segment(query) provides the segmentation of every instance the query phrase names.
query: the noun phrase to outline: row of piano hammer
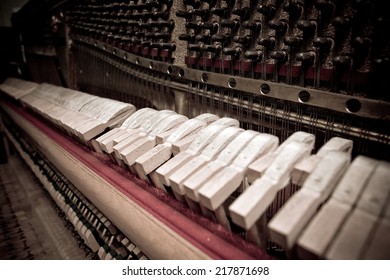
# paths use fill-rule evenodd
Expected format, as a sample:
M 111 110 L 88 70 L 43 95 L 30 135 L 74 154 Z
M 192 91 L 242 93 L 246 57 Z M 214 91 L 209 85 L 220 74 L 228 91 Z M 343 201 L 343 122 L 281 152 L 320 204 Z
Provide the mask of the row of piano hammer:
M 92 252 L 94 258 L 105 259 L 148 259 L 139 248 L 120 232 L 118 228 L 109 220 L 74 186 L 61 174 L 50 165 L 46 161 L 35 148 L 31 146 L 30 142 L 21 137 L 19 130 L 14 127 L 6 126 L 5 131 L 8 138 L 26 163 L 61 210 L 69 224 L 71 224 L 77 233 L 75 238 L 79 244 L 80 239 L 88 248 L 87 252 Z M 68 259 L 67 246 L 58 248 L 62 258 Z
M 204 114 L 190 120 L 173 112 L 144 108 L 136 112 L 119 127 L 97 138 L 95 144 L 96 149 L 111 155 L 117 163 L 127 166 L 141 178 L 152 180 L 155 186 L 165 191 L 170 188 L 176 198 L 188 204 L 190 208 L 214 219 L 230 230 L 231 221 L 244 229 L 248 239 L 265 248 L 270 239 L 285 249 L 291 257 L 340 259 L 375 258 L 389 258 L 390 209 L 389 205 L 390 183 L 390 164 L 359 156 L 350 165 L 352 146 L 352 141 L 340 138 L 331 138 L 315 155 L 311 155 L 315 139 L 314 135 L 303 132 L 296 132 L 280 145 L 277 137 L 239 128 L 236 120 Z M 299 188 L 298 192 L 293 195 L 293 188 Z M 285 203 L 282 209 L 277 208 Z M 276 207 L 270 208 L 273 203 Z
M 361 156 L 356 157 L 351 164 L 352 141 L 340 138 L 332 138 L 315 154 L 311 155 L 316 136 L 303 132 L 296 132 L 281 144 L 276 136 L 238 128 L 238 121 L 230 118 L 220 118 L 211 114 L 204 114 L 192 119 L 168 110 L 157 111 L 148 107 L 136 111 L 123 121 L 121 125 L 97 137 L 91 137 L 88 142 L 95 150 L 109 154 L 114 161 L 128 168 L 142 178 L 153 181 L 156 187 L 173 193 L 176 198 L 186 203 L 192 209 L 210 217 L 230 230 L 232 222 L 245 230 L 247 239 L 266 249 L 270 240 L 285 249 L 289 256 L 303 258 L 354 259 L 364 258 L 373 259 L 390 257 L 390 164 Z M 75 130 L 74 134 L 80 141 L 80 131 Z M 95 110 L 91 115 L 104 113 Z M 72 131 L 66 126 L 65 130 L 72 135 Z M 54 118 L 41 111 L 48 119 Z M 101 110 L 108 110 L 106 106 L 101 106 Z

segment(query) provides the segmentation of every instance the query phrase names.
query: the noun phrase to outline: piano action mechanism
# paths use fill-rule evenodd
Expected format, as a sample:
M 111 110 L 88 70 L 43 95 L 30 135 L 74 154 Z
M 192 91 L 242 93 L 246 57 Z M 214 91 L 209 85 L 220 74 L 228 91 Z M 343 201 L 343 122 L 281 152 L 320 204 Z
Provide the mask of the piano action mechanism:
M 3 131 L 90 249 L 101 259 L 202 259 L 206 258 L 231 259 L 297 258 L 302 259 L 390 259 L 390 182 L 389 83 L 386 75 L 389 65 L 389 38 L 385 34 L 390 21 L 388 4 L 378 1 L 233 1 L 169 1 L 139 0 L 131 1 L 64 1 L 55 7 L 49 2 L 34 10 L 32 0 L 13 16 L 13 24 L 23 37 L 29 79 L 9 78 L 0 85 Z M 50 30 L 27 24 L 38 14 L 37 10 Z M 49 52 L 40 52 L 36 41 L 44 42 Z M 48 64 L 57 63 L 59 71 L 49 71 Z

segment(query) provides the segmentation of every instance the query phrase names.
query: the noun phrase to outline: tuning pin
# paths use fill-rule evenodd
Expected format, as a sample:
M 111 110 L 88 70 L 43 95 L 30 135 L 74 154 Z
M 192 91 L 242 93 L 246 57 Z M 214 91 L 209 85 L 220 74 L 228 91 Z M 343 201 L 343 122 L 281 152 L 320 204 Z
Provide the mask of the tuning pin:
M 150 47 L 160 49 L 158 50 L 162 50 L 175 51 L 176 49 L 176 45 L 171 43 L 152 43 L 150 46 Z
M 214 42 L 218 42 L 222 44 L 222 45 L 226 45 L 230 43 L 231 41 L 231 35 L 229 34 L 215 34 L 211 36 L 211 40 Z
M 205 2 L 205 3 L 209 4 L 209 7 L 212 7 L 216 5 L 217 1 L 218 0 L 200 0 L 201 2 Z
M 145 3 L 146 6 L 150 8 L 156 8 L 160 6 L 162 4 L 158 2 L 160 1 L 152 0 L 147 0 Z
M 138 26 L 140 30 L 141 29 L 146 30 L 150 30 L 151 24 L 147 22 L 139 22 Z
M 185 25 L 186 28 L 192 29 L 196 32 L 199 32 L 200 31 L 200 27 L 199 23 L 195 22 L 187 22 Z
M 243 21 L 247 19 L 249 19 L 250 15 L 250 8 L 248 7 L 243 7 L 241 8 L 237 8 L 233 9 L 231 13 L 240 17 L 241 19 L 241 21 Z
M 286 22 L 277 20 L 272 20 L 268 22 L 269 28 L 275 30 L 276 33 L 282 35 L 280 34 L 284 34 L 287 30 L 287 26 L 288 27 Z
M 204 21 L 208 20 L 210 14 L 210 10 L 208 9 L 194 9 L 190 12 L 195 15 L 201 17 Z
M 275 60 L 276 63 L 283 63 L 287 62 L 288 58 L 288 53 L 285 51 L 273 51 L 270 53 L 270 57 Z
M 237 31 L 240 26 L 240 22 L 238 20 L 234 20 L 222 19 L 220 23 L 222 27 L 228 28 L 232 30 L 233 31 Z
M 197 0 L 183 0 L 183 3 L 186 5 L 192 6 L 195 9 L 199 8 L 201 3 L 201 1 Z
M 225 19 L 230 17 L 230 11 L 232 10 L 225 8 L 217 8 L 213 7 L 212 9 L 211 7 L 210 13 L 218 16 L 222 18 L 226 18 Z
M 142 42 L 142 40 L 138 38 L 133 37 L 132 39 L 131 37 L 131 42 L 136 45 L 140 45 Z
M 173 4 L 173 0 L 155 0 L 158 2 L 162 4 L 164 4 L 169 8 L 171 8 Z
M 222 54 L 229 55 L 233 58 L 235 58 L 239 57 L 240 53 L 241 53 L 241 49 L 239 48 L 223 48 L 222 52 L 224 53 Z
M 152 43 L 151 41 L 142 41 L 141 44 L 142 47 L 150 47 Z
M 388 70 L 390 66 L 390 58 L 388 57 L 381 57 L 383 58 L 378 58 L 374 59 L 371 61 L 373 69 L 372 76 L 372 81 L 370 84 L 372 85 L 370 93 L 371 96 L 377 98 L 384 96 L 388 101 L 389 99 L 388 93 L 390 92 L 390 80 L 388 77 Z
M 303 41 L 302 37 L 294 36 L 287 36 L 289 37 L 285 37 L 283 41 L 285 42 L 283 43 L 291 48 L 289 49 L 297 49 L 301 47 Z
M 168 30 L 173 30 L 175 24 L 173 20 L 169 20 L 171 21 L 154 21 L 150 22 L 150 25 L 151 27 L 164 28 L 164 27 L 170 29 Z
M 178 38 L 180 39 L 178 40 L 185 41 L 192 43 L 193 43 L 195 39 L 195 36 L 194 35 L 186 34 L 180 34 Z
M 262 52 L 260 51 L 246 51 L 244 54 L 244 58 L 247 59 L 254 61 L 260 61 L 262 58 Z
M 163 11 L 165 12 L 152 12 L 149 16 L 152 20 L 156 20 L 160 19 L 165 20 L 169 20 L 170 18 L 170 13 L 167 11 Z
M 145 32 L 137 31 L 136 33 L 135 31 L 135 36 L 139 38 L 144 37 L 145 36 Z
M 371 40 L 366 37 L 362 37 L 360 36 L 355 38 L 352 42 L 352 46 L 354 50 L 353 58 L 353 63 L 355 68 L 362 66 L 362 65 L 368 56 L 370 47 L 371 45 Z
M 285 51 L 272 51 L 270 54 L 270 56 L 275 62 L 273 73 L 273 79 L 275 82 L 279 82 L 279 69 L 280 65 L 287 62 L 288 58 L 288 53 Z
M 260 21 L 246 21 L 242 23 L 242 27 L 246 29 L 248 29 L 252 31 L 252 33 L 256 33 L 255 34 L 259 33 L 261 29 L 261 25 Z
M 205 29 L 210 30 L 210 34 L 214 34 L 218 31 L 218 27 L 219 27 L 217 22 L 213 22 L 211 23 L 207 22 L 203 22 L 200 24 L 200 28 L 203 29 Z
M 154 34 L 156 33 L 152 32 L 145 32 L 144 37 L 149 39 L 154 37 Z
M 315 7 L 322 13 L 324 13 L 332 15 L 335 9 L 335 5 L 332 1 L 326 0 L 317 0 L 315 4 Z
M 269 50 L 274 48 L 275 44 L 275 39 L 273 38 L 268 38 L 264 37 L 266 38 L 260 38 L 257 43 L 262 46 L 266 49 Z
M 264 16 L 266 20 L 268 20 L 272 19 L 275 15 L 276 11 L 276 7 L 272 5 L 260 5 L 256 10 Z
M 312 52 L 301 52 L 296 54 L 296 60 L 301 62 L 301 64 L 305 66 L 309 66 L 313 64 L 315 56 L 316 55 Z
M 364 28 L 372 13 L 374 7 L 372 2 L 368 1 L 365 1 L 360 0 L 352 2 L 354 10 L 353 14 L 352 23 L 353 34 L 359 34 Z
M 199 34 L 195 36 L 195 41 L 205 43 L 209 43 L 210 41 L 210 35 L 207 35 Z
M 290 18 L 293 19 L 298 19 L 300 16 L 302 12 L 302 6 L 299 4 L 301 3 L 293 2 L 290 0 L 283 6 L 283 10 L 284 10 L 289 13 Z
M 200 44 L 189 44 L 188 46 L 188 50 L 190 51 L 201 52 L 202 48 L 202 45 Z
M 144 10 L 151 10 L 152 7 L 147 6 L 145 3 L 140 3 L 142 4 L 137 4 L 132 6 L 132 9 L 137 11 L 140 12 Z
M 313 36 L 314 36 L 316 27 L 315 23 L 311 21 L 307 20 L 299 20 L 297 23 L 297 28 L 301 30 L 302 30 L 304 39 L 305 38 L 309 38 Z
M 193 16 L 193 14 L 187 11 L 180 10 L 176 12 L 176 16 L 179 17 L 181 17 L 187 19 L 191 19 Z
M 149 33 L 145 33 L 145 37 L 147 38 L 160 39 L 168 39 L 172 36 L 171 35 L 170 33 L 163 33 L 151 32 L 147 32 Z
M 204 51 L 209 52 L 213 54 L 215 55 L 213 56 L 218 56 L 220 54 L 221 50 L 221 46 L 217 45 L 204 45 L 203 48 Z
M 342 16 L 340 16 L 332 19 L 332 25 L 335 27 L 336 31 L 340 30 L 344 31 L 345 30 L 349 30 L 351 23 L 350 18 Z
M 222 1 L 226 2 L 227 6 L 230 7 L 234 6 L 235 2 L 235 0 L 224 0 Z
M 251 37 L 249 36 L 243 35 L 245 36 L 234 36 L 233 41 L 242 45 L 245 46 L 249 45 L 251 41 Z
M 315 6 L 319 11 L 319 25 L 320 29 L 321 29 L 328 25 L 329 22 L 332 17 L 335 10 L 335 4 L 332 2 L 328 0 L 317 0 L 316 4 L 315 2 Z
M 343 73 L 350 68 L 351 63 L 351 59 L 349 56 L 341 55 L 333 58 L 333 64 L 335 68 L 334 74 L 333 75 L 333 79 L 332 90 L 336 92 L 339 91 Z
M 332 19 L 332 25 L 334 26 L 335 30 L 335 41 L 336 47 L 340 46 L 348 36 L 351 24 L 351 22 L 349 18 L 347 17 L 336 17 Z
M 330 38 L 322 37 L 315 37 L 313 40 L 313 45 L 320 50 L 321 53 L 325 53 L 329 52 L 332 46 L 332 41 Z

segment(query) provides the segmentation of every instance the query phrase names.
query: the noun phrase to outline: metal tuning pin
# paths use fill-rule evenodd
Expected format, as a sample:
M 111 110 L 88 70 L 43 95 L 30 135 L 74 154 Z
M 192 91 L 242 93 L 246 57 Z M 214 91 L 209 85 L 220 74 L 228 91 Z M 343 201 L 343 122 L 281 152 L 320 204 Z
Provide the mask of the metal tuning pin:
M 243 46 L 248 46 L 250 44 L 252 40 L 251 36 L 245 35 L 243 36 L 234 36 L 233 41 L 237 43 L 242 45 Z
M 287 68 L 286 81 L 289 85 L 290 84 L 292 83 L 293 73 L 293 65 L 295 57 L 296 52 L 300 50 L 301 47 L 303 42 L 303 38 L 302 37 L 294 36 L 287 36 L 289 37 L 285 37 L 283 41 L 286 46 L 288 46 L 289 52 L 290 61 Z
M 161 21 L 151 21 L 150 24 L 151 27 L 156 27 L 161 29 L 162 28 L 167 28 L 169 30 L 173 30 L 175 24 L 174 21 L 171 20 L 167 21 L 159 20 Z
M 304 39 L 311 38 L 313 37 L 315 33 L 316 25 L 315 23 L 309 20 L 299 20 L 297 23 L 297 28 L 301 30 L 303 33 L 303 37 Z
M 183 4 L 191 6 L 195 9 L 199 8 L 201 4 L 201 1 L 197 0 L 183 0 Z
M 142 47 L 147 48 L 151 46 L 152 42 L 150 41 L 142 41 L 141 45 Z
M 289 16 L 291 20 L 297 20 L 301 15 L 303 9 L 301 5 L 301 3 L 290 1 L 292 0 L 290 0 L 283 6 L 283 10 L 289 13 Z
M 333 75 L 333 79 L 332 90 L 336 92 L 338 92 L 341 88 L 341 83 L 343 79 L 344 73 L 349 70 L 351 63 L 351 58 L 348 56 L 344 55 L 340 55 L 333 58 L 333 64 L 335 68 L 334 71 Z M 349 80 L 349 77 L 346 79 Z
M 242 23 L 242 27 L 246 29 L 249 29 L 253 34 L 257 34 L 259 33 L 261 29 L 261 25 L 260 21 L 246 21 Z
M 176 49 L 176 45 L 171 43 L 153 43 L 152 42 L 151 47 L 156 48 L 160 50 L 162 50 L 175 51 Z
M 300 48 L 302 44 L 303 40 L 302 37 L 294 36 L 287 36 L 289 37 L 285 37 L 283 41 L 285 45 L 287 45 L 290 49 L 290 50 L 294 49 L 295 50 Z
M 210 13 L 212 14 L 226 19 L 230 17 L 231 10 L 227 8 L 217 8 L 213 7 L 212 9 L 211 7 Z
M 271 38 L 263 37 L 264 38 L 260 38 L 257 43 L 262 46 L 263 57 L 265 57 L 265 58 L 262 63 L 262 79 L 266 79 L 267 73 L 267 65 L 266 60 L 271 50 L 274 49 L 275 43 L 275 38 Z
M 200 31 L 200 24 L 197 22 L 187 22 L 185 25 L 186 28 L 193 29 L 195 33 L 199 33 Z
M 159 5 L 163 4 L 158 1 L 154 0 L 147 0 L 145 3 L 145 5 L 149 8 L 157 8 L 161 6 Z
M 210 41 L 210 35 L 207 35 L 199 34 L 195 36 L 195 41 L 205 43 L 209 43 Z
M 262 52 L 260 51 L 246 51 L 244 54 L 244 58 L 249 60 L 256 61 L 260 61 L 262 58 Z
M 223 48 L 219 45 L 203 45 L 203 50 L 212 54 L 213 54 L 214 57 L 219 57 L 222 49 Z
M 222 54 L 229 55 L 233 58 L 238 58 L 241 53 L 241 49 L 239 48 L 223 48 L 222 52 L 224 53 Z
M 244 7 L 240 8 L 237 8 L 233 9 L 231 13 L 240 17 L 241 21 L 244 21 L 250 18 L 250 8 L 248 7 Z
M 238 20 L 234 20 L 222 19 L 220 23 L 221 27 L 229 28 L 230 29 L 234 32 L 238 30 L 240 26 L 240 22 Z
M 276 11 L 276 7 L 272 5 L 260 5 L 257 9 L 258 12 L 262 14 L 266 21 L 267 20 L 271 20 L 275 15 Z
M 211 36 L 211 40 L 214 42 L 217 42 L 222 44 L 223 45 L 227 45 L 231 42 L 231 38 L 232 39 L 230 34 L 215 34 Z
M 272 20 L 268 22 L 269 28 L 275 30 L 276 35 L 278 35 L 280 36 L 286 33 L 288 26 L 288 24 L 284 21 L 276 20 Z
M 325 37 L 315 37 L 313 40 L 313 44 L 315 48 L 320 49 L 318 50 L 322 53 L 328 53 L 330 50 L 332 46 L 332 39 Z
M 335 44 L 340 46 L 347 37 L 351 26 L 351 22 L 350 18 L 342 16 L 338 17 L 336 17 L 332 19 L 332 24 L 335 29 Z
M 166 40 L 170 38 L 171 36 L 171 34 L 169 33 L 159 33 L 161 32 L 157 33 L 149 32 L 150 33 L 146 33 L 145 36 L 147 38 L 152 38 L 157 40 L 160 39 Z
M 270 57 L 275 60 L 274 73 L 274 81 L 277 82 L 279 81 L 279 66 L 282 64 L 287 62 L 288 60 L 288 53 L 285 51 L 273 51 L 270 53 Z
M 288 59 L 288 53 L 285 51 L 273 51 L 270 53 L 270 57 L 274 59 L 277 63 L 285 63 Z
M 366 37 L 358 36 L 360 37 L 357 37 L 352 40 L 353 54 L 353 67 L 356 69 L 362 66 L 366 60 L 368 56 L 371 44 L 371 40 Z
M 308 68 L 309 67 L 313 65 L 315 57 L 315 53 L 313 52 L 301 52 L 296 54 L 296 60 L 300 62 L 301 62 L 300 83 L 300 86 L 305 86 L 305 73 Z
M 315 55 L 313 52 L 301 52 L 296 54 L 296 59 L 302 63 L 302 65 L 308 66 L 312 65 L 314 61 Z
M 275 44 L 275 39 L 273 38 L 261 38 L 258 40 L 258 44 L 262 46 L 268 50 L 274 48 Z
M 317 58 L 315 64 L 315 74 L 314 83 L 315 87 L 319 87 L 320 86 L 321 76 L 321 72 L 322 66 L 326 57 L 329 53 L 332 47 L 333 42 L 332 39 L 324 37 L 315 37 L 313 40 L 313 45 L 316 49 L 316 56 Z
M 318 19 L 319 31 L 322 31 L 329 23 L 332 17 L 335 10 L 335 4 L 332 2 L 328 0 L 318 0 L 315 4 L 315 6 L 319 12 Z
M 187 19 L 191 19 L 193 16 L 193 14 L 192 13 L 187 11 L 180 10 L 176 12 L 176 16 L 179 17 Z
M 217 33 L 219 26 L 217 22 L 210 23 L 206 22 L 202 22 L 200 25 L 201 30 L 202 29 L 205 29 L 210 31 L 210 34 L 214 34 Z
M 188 48 L 189 51 L 200 52 L 202 51 L 202 45 L 200 44 L 190 44 L 189 43 Z
M 230 7 L 231 7 L 235 5 L 235 0 L 224 0 L 222 1 L 226 2 L 227 6 Z
M 192 12 L 192 14 L 198 16 L 202 18 L 202 20 L 207 21 L 209 19 L 210 13 L 210 9 L 194 9 L 190 12 Z
M 193 43 L 195 40 L 195 36 L 191 34 L 180 34 L 179 36 L 179 40 L 184 41 L 188 41 L 186 42 Z
M 216 5 L 217 1 L 218 0 L 201 0 L 201 2 L 204 2 L 208 4 L 210 8 L 211 7 L 214 7 Z
M 373 79 L 371 84 L 373 85 L 372 89 L 369 94 L 373 97 L 383 97 L 388 93 L 390 88 L 390 84 L 389 79 L 386 78 L 387 72 L 388 67 L 390 67 L 390 58 L 388 57 L 383 57 L 379 58 L 376 58 L 371 61 L 373 69 Z

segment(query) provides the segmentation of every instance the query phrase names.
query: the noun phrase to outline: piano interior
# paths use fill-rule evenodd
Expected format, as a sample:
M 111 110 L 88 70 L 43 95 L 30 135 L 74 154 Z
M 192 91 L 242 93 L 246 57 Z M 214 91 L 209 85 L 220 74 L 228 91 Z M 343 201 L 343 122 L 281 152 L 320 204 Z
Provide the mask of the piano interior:
M 363 0 L 91 0 L 30 1 L 12 15 L 12 36 L 7 35 L 2 44 L 14 42 L 13 55 L 3 54 L 0 101 L 1 193 L 2 258 L 141 259 L 390 259 L 390 84 L 388 76 L 390 67 L 390 6 L 387 1 Z

